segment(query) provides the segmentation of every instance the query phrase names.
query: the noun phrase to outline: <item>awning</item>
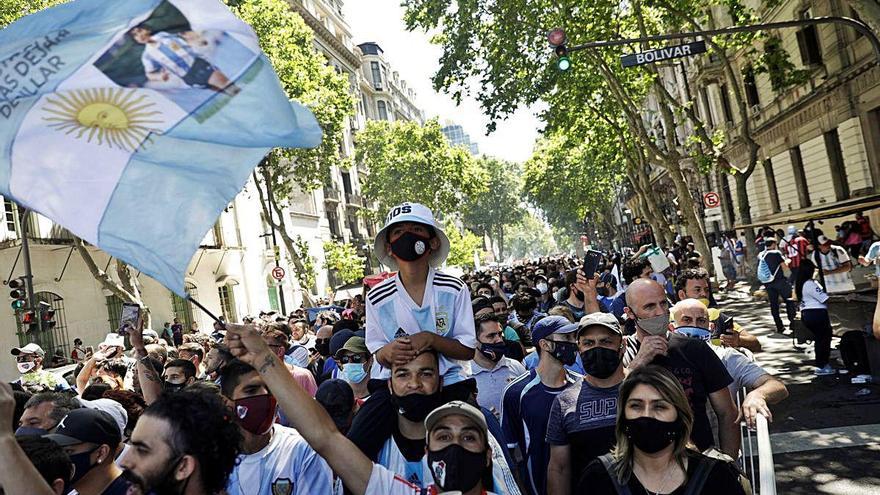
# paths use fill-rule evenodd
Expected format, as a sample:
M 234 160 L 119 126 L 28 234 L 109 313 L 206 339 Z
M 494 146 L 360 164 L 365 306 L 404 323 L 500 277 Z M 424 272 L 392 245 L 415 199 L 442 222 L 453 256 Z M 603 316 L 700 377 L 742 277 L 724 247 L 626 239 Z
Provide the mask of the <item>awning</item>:
M 861 211 L 865 211 L 880 207 L 880 195 L 871 195 L 837 202 L 773 215 L 759 222 L 746 225 L 736 225 L 734 229 L 752 228 L 761 227 L 767 225 L 796 224 L 803 223 L 812 220 L 819 220 L 846 216 Z
M 363 294 L 363 286 L 359 285 L 355 287 L 342 288 L 334 293 L 334 301 L 342 301 L 352 299 L 357 295 Z

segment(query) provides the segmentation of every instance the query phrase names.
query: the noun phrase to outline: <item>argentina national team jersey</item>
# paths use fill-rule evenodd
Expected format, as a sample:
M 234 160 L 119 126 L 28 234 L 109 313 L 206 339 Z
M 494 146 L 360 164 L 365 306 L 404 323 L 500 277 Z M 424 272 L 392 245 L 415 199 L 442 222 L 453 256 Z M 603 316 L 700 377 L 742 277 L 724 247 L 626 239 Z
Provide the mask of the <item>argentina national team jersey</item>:
M 415 334 L 424 331 L 433 332 L 444 337 L 456 340 L 466 347 L 475 348 L 476 344 L 470 293 L 468 287 L 457 278 L 429 268 L 422 306 L 416 304 L 406 291 L 398 274 L 375 287 L 367 295 L 366 312 L 366 344 L 370 352 L 374 354 L 381 348 L 399 336 Z M 440 371 L 445 386 L 460 382 L 470 376 L 470 361 L 458 361 L 440 355 Z M 371 379 L 390 379 L 390 370 L 376 362 L 371 371 Z

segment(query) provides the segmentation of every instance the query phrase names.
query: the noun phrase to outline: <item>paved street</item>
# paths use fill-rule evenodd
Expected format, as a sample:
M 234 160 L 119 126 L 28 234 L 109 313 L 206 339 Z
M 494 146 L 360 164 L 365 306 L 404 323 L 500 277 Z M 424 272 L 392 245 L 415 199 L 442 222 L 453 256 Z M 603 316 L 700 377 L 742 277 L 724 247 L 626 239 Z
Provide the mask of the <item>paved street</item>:
M 813 346 L 795 347 L 791 339 L 775 333 L 767 302 L 749 297 L 746 286 L 739 284 L 737 292 L 720 295 L 719 300 L 723 309 L 735 315 L 736 321 L 760 337 L 764 351 L 755 355 L 762 365 L 787 383 L 790 397 L 781 404 L 772 407 L 774 420 L 770 427 L 777 481 L 777 492 L 781 494 L 830 494 L 849 495 L 877 493 L 880 482 L 876 468 L 880 463 L 880 386 L 873 384 L 851 384 L 847 375 L 832 377 L 815 377 L 812 373 Z M 836 337 L 832 344 L 832 358 L 839 358 Z M 832 317 L 836 333 L 840 333 L 842 322 L 837 318 Z M 848 321 L 843 328 L 854 329 L 854 323 Z

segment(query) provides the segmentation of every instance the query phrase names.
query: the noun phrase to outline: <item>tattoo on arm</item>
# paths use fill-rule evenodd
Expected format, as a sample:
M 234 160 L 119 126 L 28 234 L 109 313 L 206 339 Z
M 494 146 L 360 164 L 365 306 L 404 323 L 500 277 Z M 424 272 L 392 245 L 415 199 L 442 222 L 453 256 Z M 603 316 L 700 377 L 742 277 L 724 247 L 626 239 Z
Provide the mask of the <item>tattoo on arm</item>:
M 274 355 L 268 354 L 264 361 L 260 366 L 258 370 L 261 374 L 265 372 L 271 367 L 275 366 L 275 362 Z

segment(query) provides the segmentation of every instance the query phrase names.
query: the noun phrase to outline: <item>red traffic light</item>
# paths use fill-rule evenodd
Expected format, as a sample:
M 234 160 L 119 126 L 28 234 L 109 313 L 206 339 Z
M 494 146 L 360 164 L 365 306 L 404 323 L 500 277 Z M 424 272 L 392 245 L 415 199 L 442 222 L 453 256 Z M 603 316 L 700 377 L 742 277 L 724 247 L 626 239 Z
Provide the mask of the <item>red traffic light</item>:
M 560 28 L 556 28 L 549 32 L 547 38 L 550 45 L 554 47 L 564 44 L 566 41 L 566 34 L 564 30 Z
M 21 323 L 25 325 L 33 324 L 36 323 L 36 315 L 34 311 L 26 311 L 22 316 L 22 318 Z

